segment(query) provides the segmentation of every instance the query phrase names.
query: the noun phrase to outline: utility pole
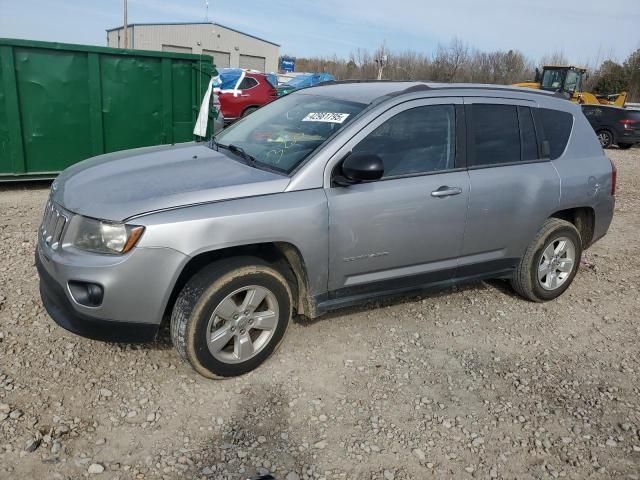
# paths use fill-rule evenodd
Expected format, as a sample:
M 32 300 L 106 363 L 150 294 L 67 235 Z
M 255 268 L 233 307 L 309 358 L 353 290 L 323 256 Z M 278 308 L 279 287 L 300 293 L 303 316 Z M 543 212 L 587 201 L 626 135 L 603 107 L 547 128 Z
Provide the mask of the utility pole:
M 388 57 L 386 54 L 380 56 L 380 58 L 375 60 L 378 65 L 378 71 L 377 80 L 382 80 L 383 75 L 383 71 L 386 65 L 387 65 Z
M 124 49 L 128 48 L 128 30 L 127 9 L 127 0 L 123 0 L 124 8 Z

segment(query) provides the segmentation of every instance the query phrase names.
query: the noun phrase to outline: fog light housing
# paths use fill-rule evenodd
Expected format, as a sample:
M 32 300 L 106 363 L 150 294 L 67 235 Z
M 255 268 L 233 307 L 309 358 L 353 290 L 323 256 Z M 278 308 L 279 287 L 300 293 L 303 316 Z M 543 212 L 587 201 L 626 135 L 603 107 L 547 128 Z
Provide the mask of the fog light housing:
M 94 283 L 75 281 L 69 281 L 69 290 L 73 298 L 78 304 L 89 307 L 99 307 L 102 303 L 104 294 L 104 290 L 102 286 Z

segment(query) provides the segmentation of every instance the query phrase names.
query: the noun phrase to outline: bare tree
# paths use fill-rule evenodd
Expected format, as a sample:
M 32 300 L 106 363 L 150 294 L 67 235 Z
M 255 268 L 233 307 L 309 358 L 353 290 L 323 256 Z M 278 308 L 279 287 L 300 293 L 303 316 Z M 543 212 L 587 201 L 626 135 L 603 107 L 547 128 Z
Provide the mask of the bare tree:
M 448 46 L 438 45 L 432 66 L 432 71 L 433 79 L 437 81 L 450 82 L 457 80 L 459 70 L 469 61 L 469 47 L 457 38 L 454 38 Z
M 438 45 L 433 53 L 413 51 L 391 52 L 384 42 L 373 52 L 359 48 L 351 53 L 348 58 L 329 57 L 323 58 L 298 58 L 297 63 L 299 71 L 314 71 L 331 73 L 338 79 L 373 79 L 437 81 L 446 82 L 466 82 L 506 84 L 533 80 L 535 63 L 517 50 L 499 51 L 482 51 L 470 48 L 456 37 L 446 45 Z M 628 88 L 631 95 L 637 99 L 640 95 L 640 49 L 627 59 L 624 64 L 625 77 L 628 81 Z M 570 63 L 563 52 L 559 51 L 543 56 L 538 65 L 565 65 Z M 591 75 L 585 87 L 590 90 L 598 84 L 602 70 L 599 63 L 591 68 L 597 73 Z M 386 55 L 386 61 L 380 62 Z M 619 76 L 615 71 L 613 77 Z

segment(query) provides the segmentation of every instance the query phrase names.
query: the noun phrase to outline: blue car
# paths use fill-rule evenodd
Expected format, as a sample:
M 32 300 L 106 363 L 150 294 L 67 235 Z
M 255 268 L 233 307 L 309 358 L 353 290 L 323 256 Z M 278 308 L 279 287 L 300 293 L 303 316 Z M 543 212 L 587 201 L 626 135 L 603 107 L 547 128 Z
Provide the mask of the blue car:
M 323 82 L 332 81 L 336 79 L 333 75 L 326 73 L 307 73 L 295 77 L 277 88 L 278 92 L 278 96 L 282 96 L 302 88 L 314 86 Z

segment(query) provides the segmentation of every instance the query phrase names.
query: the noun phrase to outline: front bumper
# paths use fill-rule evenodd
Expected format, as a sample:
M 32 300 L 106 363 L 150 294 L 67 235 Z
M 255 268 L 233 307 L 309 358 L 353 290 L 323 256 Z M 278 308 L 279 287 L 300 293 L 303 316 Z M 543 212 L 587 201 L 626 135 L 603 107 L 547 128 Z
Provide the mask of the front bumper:
M 68 299 L 64 290 L 44 268 L 37 252 L 36 253 L 36 265 L 40 278 L 40 293 L 43 304 L 47 312 L 58 325 L 71 332 L 90 339 L 114 342 L 139 343 L 151 341 L 155 338 L 160 324 L 150 324 L 112 321 L 94 318 L 77 312 Z
M 151 341 L 156 335 L 175 281 L 188 257 L 174 250 L 162 248 L 152 249 L 137 248 L 123 257 L 114 257 L 74 252 L 54 251 L 40 240 L 36 252 L 36 265 L 40 279 L 40 294 L 46 310 L 57 324 L 72 332 L 89 338 L 106 341 L 135 343 Z M 104 295 L 101 305 L 97 307 L 84 306 L 75 301 L 68 287 L 69 281 L 93 282 L 104 287 Z

